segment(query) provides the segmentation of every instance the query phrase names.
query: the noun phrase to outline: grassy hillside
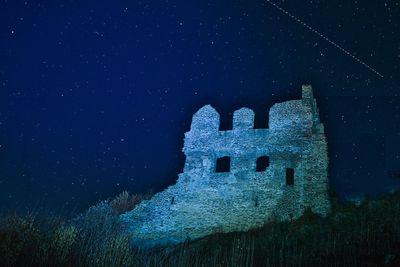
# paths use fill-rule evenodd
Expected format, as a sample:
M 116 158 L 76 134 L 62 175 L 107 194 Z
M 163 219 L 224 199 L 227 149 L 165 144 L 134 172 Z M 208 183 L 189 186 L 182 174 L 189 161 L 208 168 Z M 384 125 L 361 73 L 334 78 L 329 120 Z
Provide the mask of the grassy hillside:
M 3 216 L 0 220 L 0 266 L 308 266 L 400 266 L 400 193 L 387 194 L 375 199 L 370 199 L 357 207 L 351 204 L 333 202 L 333 212 L 328 218 L 322 219 L 308 211 L 299 219 L 288 223 L 266 223 L 264 227 L 253 231 L 222 234 L 217 234 L 179 245 L 148 250 L 133 248 L 129 245 L 132 238 L 123 234 L 124 225 L 119 221 L 117 215 L 134 207 L 143 198 L 139 196 L 132 196 L 125 192 L 113 200 L 102 202 L 90 208 L 84 213 L 72 219 L 66 219 L 35 214 Z

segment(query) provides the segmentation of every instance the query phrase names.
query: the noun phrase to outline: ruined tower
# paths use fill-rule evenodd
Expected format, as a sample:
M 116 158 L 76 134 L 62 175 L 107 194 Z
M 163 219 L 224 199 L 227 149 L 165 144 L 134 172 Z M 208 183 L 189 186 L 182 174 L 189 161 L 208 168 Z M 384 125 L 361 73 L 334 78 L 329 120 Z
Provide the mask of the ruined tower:
M 254 112 L 246 107 L 233 112 L 233 130 L 219 131 L 219 114 L 212 106 L 206 105 L 194 114 L 190 131 L 186 133 L 183 151 L 186 157 L 183 173 L 179 174 L 176 184 L 155 195 L 150 199 L 139 204 L 134 210 L 122 215 L 121 219 L 129 223 L 129 231 L 133 233 L 136 241 L 151 244 L 159 244 L 171 242 L 177 243 L 189 239 L 193 239 L 217 232 L 243 231 L 262 226 L 268 220 L 286 221 L 298 218 L 307 207 L 323 217 L 330 211 L 330 203 L 328 197 L 328 166 L 327 145 L 323 125 L 320 121 L 318 110 L 311 86 L 302 86 L 302 99 L 283 102 L 273 105 L 269 112 L 269 129 L 254 129 Z

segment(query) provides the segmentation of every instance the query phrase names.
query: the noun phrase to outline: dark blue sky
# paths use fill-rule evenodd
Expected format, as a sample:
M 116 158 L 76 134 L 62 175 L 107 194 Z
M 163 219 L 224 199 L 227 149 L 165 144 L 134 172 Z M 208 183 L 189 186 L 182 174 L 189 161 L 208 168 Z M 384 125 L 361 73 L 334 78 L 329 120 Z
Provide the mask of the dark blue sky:
M 220 112 L 225 125 L 231 118 L 233 111 L 243 106 L 253 108 L 258 116 L 258 123 L 264 119 L 272 103 L 300 97 L 302 83 L 312 83 L 329 141 L 330 177 L 332 184 L 341 196 L 362 192 L 371 193 L 385 191 L 400 183 L 386 175 L 389 170 L 400 169 L 400 5 L 398 1 L 316 1 L 276 0 L 276 3 L 382 73 L 383 79 L 311 31 L 264 1 L 249 0 L 207 1 L 4 1 L 0 6 L 0 209 L 23 209 L 44 204 L 64 210 L 72 208 L 80 209 L 125 190 L 142 193 L 150 188 L 159 190 L 175 181 L 184 164 L 182 149 L 184 132 L 189 130 L 192 113 L 209 102 Z

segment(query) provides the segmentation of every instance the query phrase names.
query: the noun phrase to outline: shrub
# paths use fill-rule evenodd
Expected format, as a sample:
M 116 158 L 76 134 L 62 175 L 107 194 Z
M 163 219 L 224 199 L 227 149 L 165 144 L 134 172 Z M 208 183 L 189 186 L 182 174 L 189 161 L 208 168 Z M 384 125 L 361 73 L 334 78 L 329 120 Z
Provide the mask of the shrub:
M 56 228 L 54 235 L 54 238 L 52 242 L 52 249 L 54 250 L 55 256 L 58 260 L 59 263 L 65 262 L 67 258 L 70 254 L 72 247 L 74 244 L 77 238 L 78 231 L 77 230 L 75 226 L 63 224 Z
M 130 211 L 139 203 L 143 200 L 143 196 L 139 195 L 132 195 L 127 191 L 123 191 L 123 192 L 113 199 L 110 203 L 110 205 L 112 209 L 114 215 L 119 215 L 128 211 Z
M 40 266 L 47 265 L 57 260 L 54 251 L 52 239 L 54 236 L 54 229 L 60 224 L 60 220 L 58 218 L 50 216 L 39 216 L 32 214 L 28 214 L 24 216 L 20 216 L 14 215 L 3 218 L 0 223 L 0 264 L 3 266 Z
M 74 248 L 74 258 L 77 264 L 81 266 L 131 266 L 135 261 L 135 256 L 130 246 L 131 237 L 125 233 L 125 226 L 114 213 L 112 207 L 106 200 L 96 205 L 91 207 L 84 213 L 75 218 L 72 223 L 78 231 L 76 246 Z
M 42 217 L 31 214 L 24 216 L 11 215 L 0 219 L 0 266 L 150 266 L 302 266 L 400 266 L 400 192 L 368 200 L 359 207 L 349 204 L 336 203 L 333 208 L 333 213 L 324 219 L 318 217 L 309 210 L 299 219 L 289 223 L 267 222 L 264 227 L 247 232 L 217 234 L 178 245 L 145 250 L 131 247 L 132 237 L 126 234 L 125 224 L 120 220 L 111 203 L 107 201 L 100 202 L 75 218 L 69 221 L 54 217 Z M 126 200 L 126 193 L 121 198 Z
M 38 231 L 34 224 L 34 217 L 30 215 L 24 217 L 20 217 L 16 215 L 11 215 L 1 220 L 0 225 L 0 262 L 7 266 L 13 266 L 17 264 L 17 260 L 22 257 L 23 254 L 26 253 L 26 248 L 33 243 L 38 239 Z

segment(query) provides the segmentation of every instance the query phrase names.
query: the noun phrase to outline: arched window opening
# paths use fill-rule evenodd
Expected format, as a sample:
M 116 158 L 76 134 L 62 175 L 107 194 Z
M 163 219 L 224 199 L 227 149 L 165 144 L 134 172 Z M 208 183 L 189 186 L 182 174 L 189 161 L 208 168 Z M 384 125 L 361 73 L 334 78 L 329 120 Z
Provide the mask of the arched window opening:
M 294 185 L 294 169 L 292 168 L 286 168 L 286 185 L 289 185 L 290 186 Z
M 221 157 L 217 159 L 216 166 L 216 171 L 217 173 L 226 172 L 230 172 L 230 166 L 231 158 L 227 156 L 223 157 Z
M 256 172 L 262 172 L 266 171 L 266 170 L 269 165 L 269 157 L 267 156 L 262 156 L 258 158 L 257 157 L 256 166 Z

